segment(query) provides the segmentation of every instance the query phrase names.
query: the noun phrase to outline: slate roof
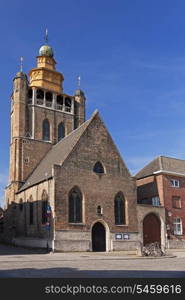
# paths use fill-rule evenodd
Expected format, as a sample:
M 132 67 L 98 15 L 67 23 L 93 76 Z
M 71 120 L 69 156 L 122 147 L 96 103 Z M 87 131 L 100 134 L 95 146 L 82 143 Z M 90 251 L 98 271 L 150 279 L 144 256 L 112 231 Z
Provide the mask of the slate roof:
M 18 192 L 20 192 L 30 187 L 51 177 L 52 177 L 52 167 L 54 164 L 58 165 L 62 165 L 62 164 L 71 152 L 78 141 L 87 128 L 94 118 L 98 113 L 97 109 L 92 115 L 90 119 L 83 123 L 81 126 L 74 130 L 68 135 L 51 148 L 33 171 L 21 188 L 20 188 Z
M 176 173 L 180 174 L 185 175 L 185 160 L 170 157 L 160 156 L 156 158 L 148 164 L 135 175 L 135 176 L 137 179 L 141 178 L 146 177 L 153 174 L 154 172 L 161 171 L 170 173 L 174 174 Z

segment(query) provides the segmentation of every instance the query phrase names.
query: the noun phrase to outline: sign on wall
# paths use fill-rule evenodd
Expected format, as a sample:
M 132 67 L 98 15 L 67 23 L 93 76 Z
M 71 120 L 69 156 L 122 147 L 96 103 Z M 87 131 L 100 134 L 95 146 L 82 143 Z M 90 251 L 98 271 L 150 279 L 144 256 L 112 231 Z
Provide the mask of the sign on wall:
M 115 235 L 115 239 L 118 240 L 129 240 L 130 238 L 129 234 L 127 233 L 116 233 Z

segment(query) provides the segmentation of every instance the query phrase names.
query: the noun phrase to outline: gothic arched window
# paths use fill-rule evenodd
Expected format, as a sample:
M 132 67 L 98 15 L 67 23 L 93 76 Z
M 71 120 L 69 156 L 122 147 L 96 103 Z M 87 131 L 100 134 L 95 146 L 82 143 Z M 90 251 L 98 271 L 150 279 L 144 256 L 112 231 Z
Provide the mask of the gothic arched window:
M 72 223 L 81 223 L 82 221 L 82 195 L 80 190 L 78 190 L 80 189 L 76 187 L 72 189 L 69 194 L 69 222 Z
M 97 163 L 94 165 L 93 171 L 96 173 L 102 174 L 105 173 L 104 170 L 104 168 L 101 162 L 97 161 L 99 162 L 95 162 Z
M 65 128 L 63 123 L 61 122 L 58 126 L 58 141 L 60 141 L 64 136 L 65 138 Z
M 125 220 L 125 201 L 124 196 L 122 192 L 120 192 L 115 196 L 114 205 L 115 220 L 115 224 L 117 225 L 121 225 L 126 223 Z
M 48 120 L 46 118 L 43 122 L 43 140 L 48 141 L 50 140 L 50 124 Z
M 44 190 L 42 194 L 42 224 L 45 224 L 47 221 L 47 212 L 48 200 L 48 196 L 45 190 Z

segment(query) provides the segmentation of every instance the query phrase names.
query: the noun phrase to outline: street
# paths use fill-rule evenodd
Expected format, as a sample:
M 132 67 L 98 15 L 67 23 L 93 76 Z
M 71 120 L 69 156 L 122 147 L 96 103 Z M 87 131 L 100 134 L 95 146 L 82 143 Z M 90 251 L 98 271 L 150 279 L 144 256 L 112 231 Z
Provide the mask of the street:
M 171 251 L 169 257 L 152 258 L 138 257 L 134 255 L 126 255 L 120 252 L 104 253 L 97 252 L 63 253 L 47 253 L 43 250 L 34 250 L 4 245 L 0 244 L 0 278 L 80 278 L 135 278 L 168 278 L 172 277 L 181 278 L 185 278 L 185 251 Z

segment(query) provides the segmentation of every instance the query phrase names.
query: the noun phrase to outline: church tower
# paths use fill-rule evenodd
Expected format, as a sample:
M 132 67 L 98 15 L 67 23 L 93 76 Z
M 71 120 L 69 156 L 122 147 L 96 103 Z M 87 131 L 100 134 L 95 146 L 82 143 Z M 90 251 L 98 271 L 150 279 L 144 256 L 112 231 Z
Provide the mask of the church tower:
M 56 63 L 53 50 L 47 43 L 46 37 L 46 44 L 41 47 L 37 59 L 37 66 L 29 71 L 29 80 L 22 70 L 17 73 L 14 79 L 13 91 L 11 99 L 11 128 L 10 159 L 9 184 L 6 189 L 6 196 L 7 204 L 15 200 L 15 194 L 24 183 L 27 178 L 45 155 L 52 147 L 73 130 L 82 124 L 85 120 L 85 97 L 83 92 L 79 88 L 73 96 L 64 93 L 63 87 L 64 75 L 56 70 Z

